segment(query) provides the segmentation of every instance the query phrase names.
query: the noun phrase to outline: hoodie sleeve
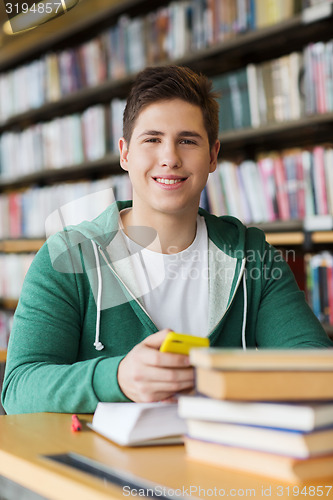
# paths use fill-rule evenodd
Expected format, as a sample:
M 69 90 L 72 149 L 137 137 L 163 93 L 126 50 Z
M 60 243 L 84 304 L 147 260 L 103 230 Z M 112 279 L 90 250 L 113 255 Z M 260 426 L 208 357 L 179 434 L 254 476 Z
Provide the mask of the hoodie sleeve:
M 82 343 L 89 341 L 93 345 L 95 332 L 91 331 L 91 338 L 87 339 L 82 338 L 82 328 L 85 321 L 84 296 L 87 285 L 85 282 L 86 276 L 82 271 L 78 245 L 74 254 L 66 250 L 66 242 L 57 234 L 56 246 L 58 253 L 64 260 L 57 260 L 57 265 L 61 267 L 61 272 L 55 269 L 55 261 L 52 262 L 47 243 L 37 254 L 27 274 L 14 318 L 13 326 L 10 336 L 2 395 L 2 403 L 7 413 L 54 412 L 72 412 L 89 413 L 94 412 L 98 401 L 127 401 L 117 382 L 118 364 L 124 356 L 108 357 L 92 349 L 92 359 L 80 360 Z
M 299 289 L 292 271 L 280 252 L 264 241 L 263 246 L 261 270 L 261 293 L 259 301 L 256 329 L 256 344 L 260 347 L 275 348 L 318 348 L 333 347 L 333 343 L 328 337 L 321 324 L 306 301 L 304 292 Z

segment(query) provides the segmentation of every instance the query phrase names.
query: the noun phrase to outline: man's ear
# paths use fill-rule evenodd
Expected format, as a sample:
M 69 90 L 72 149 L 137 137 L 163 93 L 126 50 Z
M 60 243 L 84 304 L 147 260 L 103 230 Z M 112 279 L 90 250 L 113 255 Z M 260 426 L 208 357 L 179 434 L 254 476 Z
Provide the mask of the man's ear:
M 220 148 L 220 142 L 221 141 L 217 140 L 216 141 L 212 148 L 211 147 L 210 156 L 210 167 L 209 172 L 211 173 L 215 171 L 217 167 L 217 161 L 218 155 Z
M 118 148 L 119 146 L 120 158 L 120 165 L 123 170 L 128 171 L 128 148 L 127 143 L 123 137 L 119 139 Z

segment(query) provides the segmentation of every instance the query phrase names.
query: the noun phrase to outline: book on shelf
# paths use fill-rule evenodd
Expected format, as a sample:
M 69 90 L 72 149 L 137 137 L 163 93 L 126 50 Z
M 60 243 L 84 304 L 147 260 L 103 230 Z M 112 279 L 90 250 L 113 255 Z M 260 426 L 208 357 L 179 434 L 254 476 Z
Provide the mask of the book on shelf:
M 330 312 L 330 308 L 328 290 L 328 274 L 329 264 L 328 259 L 323 258 L 320 266 L 319 267 L 319 280 L 320 284 L 319 291 L 321 310 L 320 321 L 325 324 L 329 323 Z
M 333 427 L 333 401 L 325 402 L 309 402 L 305 401 L 293 402 L 233 401 L 220 400 L 197 394 L 192 396 L 180 396 L 178 400 L 178 411 L 180 416 L 185 419 L 192 419 L 215 422 L 234 423 L 267 427 L 280 427 L 286 429 L 291 429 L 308 432 L 327 427 Z
M 307 300 L 311 307 L 314 313 L 320 321 L 326 324 L 333 324 L 333 255 L 329 252 L 325 251 L 314 255 L 306 254 L 304 258 L 305 262 L 306 286 L 306 292 Z
M 220 177 L 221 181 L 220 184 L 223 188 L 225 192 L 233 193 L 235 196 L 228 196 L 227 201 L 228 213 L 232 214 L 242 220 L 246 219 L 248 215 L 243 212 L 242 208 L 241 199 L 242 197 L 240 193 L 239 186 L 236 173 L 237 167 L 234 163 L 224 161 L 219 170 Z
M 220 132 L 236 129 L 251 127 L 251 118 L 247 71 L 246 68 L 242 68 L 242 69 L 229 73 L 218 76 L 212 78 L 213 86 L 214 91 L 218 92 L 219 113 Z
M 239 167 L 242 180 L 246 189 L 242 196 L 248 197 L 249 206 L 250 212 L 245 222 L 259 222 L 265 220 L 267 211 L 266 206 L 266 202 L 263 191 L 261 188 L 261 180 L 259 170 L 255 161 L 245 160 Z
M 328 213 L 326 184 L 325 171 L 325 152 L 323 148 L 319 146 L 315 146 L 313 150 L 313 182 L 318 215 L 324 215 Z
M 223 215 L 227 213 L 225 198 L 222 187 L 220 179 L 220 169 L 218 168 L 209 175 L 209 179 L 206 185 L 206 189 L 208 201 L 209 211 L 213 214 L 218 216 Z
M 186 419 L 187 435 L 192 438 L 210 442 L 215 442 L 227 446 L 238 447 L 306 459 L 304 458 L 333 454 L 333 427 L 315 430 L 310 432 L 297 430 L 285 429 L 281 427 L 270 427 L 247 425 L 236 423 L 214 422 L 209 422 L 195 419 Z
M 325 44 L 322 42 L 317 42 L 312 46 L 314 70 L 313 74 L 315 86 L 315 90 L 316 110 L 319 113 L 325 113 L 327 110 L 326 94 L 325 81 Z
M 310 217 L 316 214 L 317 216 L 317 205 L 315 197 L 313 175 L 313 159 L 312 152 L 304 150 L 301 154 L 303 169 L 304 180 L 305 186 L 305 217 Z
M 277 23 L 292 16 L 300 10 L 300 2 L 293 0 L 284 0 L 283 2 L 276 0 L 255 0 L 256 24 L 257 28 L 263 27 Z
M 95 411 L 92 422 L 91 428 L 98 433 L 120 445 L 127 446 L 136 446 L 166 444 L 175 444 L 183 442 L 183 435 L 186 431 L 186 425 L 183 419 L 178 416 L 178 403 L 166 403 L 162 402 L 152 403 L 105 403 L 99 402 Z
M 302 459 L 254 450 L 229 446 L 186 437 L 185 442 L 186 454 L 189 459 L 193 459 L 213 465 L 274 478 L 290 482 L 302 482 L 325 478 L 332 478 L 333 464 L 333 454 L 324 456 Z
M 274 161 L 272 157 L 261 155 L 263 156 L 259 156 L 257 163 L 262 186 L 262 191 L 265 198 L 266 204 L 266 213 L 268 213 L 268 220 L 275 221 L 279 216 L 277 204 L 276 192 L 276 188 L 274 176 Z
M 213 90 L 218 93 L 219 111 L 219 132 L 221 132 L 234 129 L 233 114 L 229 83 L 228 76 L 226 75 L 214 76 L 216 77 L 211 78 L 213 85 Z
M 325 174 L 326 182 L 327 196 L 328 210 L 330 214 L 333 214 L 333 170 L 331 167 L 333 164 L 333 149 L 325 149 Z M 333 67 L 332 69 L 332 97 L 333 95 Z M 333 60 L 333 51 L 332 53 L 332 62 Z M 332 227 L 333 229 L 333 224 Z
M 306 98 L 305 103 L 305 109 L 307 114 L 321 113 L 325 113 L 333 110 L 333 105 L 331 92 L 332 88 L 332 79 L 331 60 L 333 48 L 332 40 L 325 42 L 317 42 L 311 43 L 304 48 L 304 89 Z
M 200 197 L 199 206 L 205 210 L 209 211 L 209 209 L 208 198 L 206 186 L 201 193 Z
M 6 350 L 8 346 L 9 335 L 11 330 L 13 318 L 13 312 L 11 311 L 0 310 L 0 350 Z
M 290 220 L 290 212 L 289 199 L 288 194 L 286 189 L 287 181 L 286 171 L 284 167 L 283 158 L 279 155 L 275 155 L 274 160 L 274 170 L 276 186 L 276 196 L 279 214 L 281 220 Z
M 301 191 L 299 185 L 298 179 L 299 173 L 297 167 L 297 156 L 294 154 L 286 154 L 283 158 L 286 176 L 285 182 L 289 206 L 290 218 L 295 219 L 298 217 L 299 211 L 299 194 Z
M 304 166 L 302 160 L 302 153 L 299 149 L 295 151 L 291 154 L 294 155 L 296 164 L 296 179 L 297 185 L 296 194 L 297 218 L 305 219 L 304 218 L 307 212 L 306 211 L 306 192 L 305 171 Z
M 277 120 L 275 109 L 276 105 L 275 106 L 276 99 L 279 103 L 278 110 L 282 110 L 283 104 L 281 101 L 280 96 L 276 94 L 276 90 L 273 85 L 273 82 L 276 81 L 276 76 L 274 79 L 273 69 L 273 65 L 279 64 L 279 58 L 274 60 L 265 62 L 260 64 L 258 70 L 259 73 L 258 76 L 262 83 L 261 83 L 265 100 L 259 93 L 259 100 L 262 99 L 263 103 L 261 106 L 259 102 L 259 109 L 261 112 L 260 120 L 262 124 L 266 125 L 267 124 L 275 123 Z

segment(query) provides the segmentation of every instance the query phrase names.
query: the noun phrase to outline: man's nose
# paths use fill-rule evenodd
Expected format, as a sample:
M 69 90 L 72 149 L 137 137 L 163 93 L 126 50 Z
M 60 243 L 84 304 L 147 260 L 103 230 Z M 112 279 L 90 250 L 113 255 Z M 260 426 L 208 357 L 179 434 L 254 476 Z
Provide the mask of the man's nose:
M 161 151 L 160 161 L 160 165 L 164 167 L 175 168 L 179 168 L 182 164 L 180 156 L 177 147 L 174 143 L 168 142 L 163 147 Z

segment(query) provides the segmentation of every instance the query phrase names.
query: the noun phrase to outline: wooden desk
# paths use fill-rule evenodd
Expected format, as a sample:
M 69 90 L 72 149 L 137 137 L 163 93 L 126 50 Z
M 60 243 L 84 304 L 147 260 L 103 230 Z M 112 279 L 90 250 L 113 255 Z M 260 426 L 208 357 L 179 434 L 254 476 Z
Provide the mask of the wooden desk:
M 183 491 L 175 493 L 176 497 L 184 496 L 208 498 L 221 496 L 239 498 L 267 498 L 271 499 L 300 497 L 306 498 L 311 495 L 292 495 L 292 484 L 287 491 L 288 484 L 270 479 L 206 465 L 186 459 L 183 445 L 145 448 L 131 448 L 119 447 L 90 430 L 86 425 L 93 417 L 89 415 L 80 415 L 83 426 L 82 432 L 72 433 L 71 428 L 71 414 L 42 414 L 0 416 L 0 475 L 22 485 L 36 493 L 52 500 L 97 500 L 124 499 L 129 495 L 120 487 L 64 465 L 58 464 L 44 458 L 43 455 L 74 452 L 87 456 L 109 466 L 126 471 L 166 487 L 164 491 L 167 495 L 178 487 Z M 313 485 L 322 485 L 333 486 L 333 480 L 329 481 L 312 482 Z M 333 499 L 333 487 L 327 496 L 327 488 L 322 497 Z

